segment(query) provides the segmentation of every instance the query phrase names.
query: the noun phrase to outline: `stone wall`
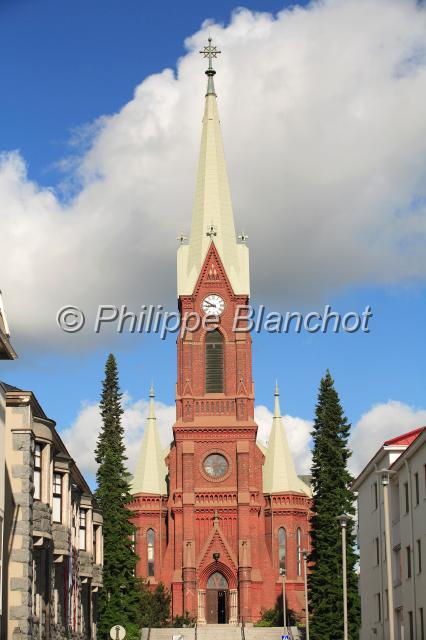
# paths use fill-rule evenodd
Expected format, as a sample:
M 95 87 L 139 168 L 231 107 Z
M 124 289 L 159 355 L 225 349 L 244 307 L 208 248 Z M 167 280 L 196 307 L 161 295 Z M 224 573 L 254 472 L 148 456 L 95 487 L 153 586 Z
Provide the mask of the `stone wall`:
M 12 484 L 15 509 L 13 523 L 12 547 L 9 560 L 10 574 L 9 582 L 10 594 L 10 599 L 8 615 L 8 627 L 11 640 L 30 640 L 33 636 L 33 628 L 31 612 L 31 593 L 33 573 L 32 564 L 33 540 L 32 535 L 33 479 L 33 442 L 31 433 L 12 433 L 12 447 L 14 454 L 11 469 Z

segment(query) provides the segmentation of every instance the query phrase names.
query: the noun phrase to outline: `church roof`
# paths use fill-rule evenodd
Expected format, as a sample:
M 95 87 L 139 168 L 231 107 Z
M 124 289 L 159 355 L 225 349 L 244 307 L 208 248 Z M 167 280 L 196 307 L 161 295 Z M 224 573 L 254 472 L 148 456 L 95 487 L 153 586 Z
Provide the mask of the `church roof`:
M 164 452 L 161 446 L 155 413 L 154 392 L 153 386 L 150 390 L 149 411 L 143 436 L 131 489 L 131 494 L 137 494 L 141 493 L 155 495 L 165 495 L 167 492 L 166 481 L 167 469 L 164 458 Z
M 177 260 L 178 295 L 191 295 L 193 291 L 211 241 L 215 244 L 234 292 L 238 294 L 249 294 L 249 273 L 248 250 L 243 237 L 243 243 L 238 243 L 236 238 L 232 205 L 215 90 L 213 82 L 214 71 L 211 66 L 211 57 L 216 57 L 217 50 L 210 43 L 205 49 L 205 57 L 209 57 L 208 82 L 204 114 L 191 230 L 189 243 L 179 246 Z M 209 56 L 209 51 L 213 51 L 213 55 Z
M 309 496 L 312 495 L 311 489 L 297 474 L 289 446 L 281 414 L 278 385 L 276 383 L 273 421 L 270 436 L 263 467 L 263 485 L 265 493 L 279 493 L 292 492 L 303 493 Z

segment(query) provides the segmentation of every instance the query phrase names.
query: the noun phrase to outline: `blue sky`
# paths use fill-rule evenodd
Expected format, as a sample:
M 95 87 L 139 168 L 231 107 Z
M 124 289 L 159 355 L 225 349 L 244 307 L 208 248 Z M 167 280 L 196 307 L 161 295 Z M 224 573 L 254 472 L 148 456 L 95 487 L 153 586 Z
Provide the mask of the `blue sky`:
M 425 195 L 424 170 L 417 169 L 426 158 L 425 148 L 417 148 L 415 126 L 403 143 L 408 165 L 417 182 L 407 181 L 404 168 L 398 168 L 385 156 L 379 161 L 392 169 L 378 180 L 405 183 L 404 192 L 389 202 L 383 196 L 377 208 L 391 207 L 395 217 L 378 220 L 362 234 L 349 223 L 347 230 L 338 218 L 324 234 L 336 233 L 335 254 L 320 253 L 316 257 L 307 249 L 308 266 L 297 263 L 305 248 L 302 241 L 292 260 L 271 249 L 275 262 L 264 261 L 269 236 L 289 234 L 297 192 L 285 213 L 261 228 L 264 244 L 250 243 L 250 218 L 248 225 L 254 300 L 260 303 L 268 298 L 270 308 L 321 310 L 327 302 L 343 312 L 372 307 L 371 333 L 348 335 L 255 335 L 253 353 L 257 404 L 271 406 L 274 381 L 279 378 L 284 412 L 311 421 L 320 378 L 328 367 L 333 374 L 349 419 L 355 424 L 376 405 L 397 401 L 408 408 L 401 420 L 402 431 L 424 417 L 420 410 L 426 409 L 424 364 L 426 353 L 425 327 L 424 210 L 405 223 L 397 207 Z M 81 141 L 81 132 L 103 115 L 120 114 L 127 103 L 135 104 L 134 90 L 148 76 L 176 66 L 179 59 L 188 55 L 185 39 L 197 33 L 205 20 L 211 19 L 224 37 L 236 6 L 233 2 L 195 3 L 104 1 L 63 3 L 2 0 L 0 4 L 0 63 L 2 90 L 0 129 L 1 151 L 18 150 L 29 172 L 22 180 L 24 190 L 30 187 L 43 195 L 54 192 L 59 204 L 71 194 L 62 187 L 69 180 L 78 185 L 71 193 L 79 194 L 81 175 L 74 174 L 75 157 L 97 163 L 107 147 L 91 128 Z M 91 405 L 98 399 L 105 358 L 111 349 L 118 358 L 122 388 L 135 399 L 146 398 L 148 385 L 154 380 L 159 400 L 172 406 L 176 369 L 174 336 L 163 343 L 155 336 L 104 336 L 76 344 L 70 336 L 58 343 L 44 334 L 43 318 L 31 332 L 32 317 L 22 300 L 29 295 L 16 275 L 22 264 L 8 245 L 14 270 L 0 278 L 19 361 L 1 364 L 1 378 L 20 387 L 33 389 L 48 414 L 58 422 L 59 429 L 72 426 L 85 403 Z M 239 204 L 238 223 L 244 225 L 244 177 L 251 151 L 234 142 L 241 103 L 223 89 L 218 101 L 225 114 L 224 135 L 232 188 Z M 342 29 L 344 13 L 332 24 L 336 11 L 328 1 L 331 26 L 323 26 L 320 8 L 293 15 L 295 37 L 304 37 L 317 19 L 319 33 L 328 28 Z M 40 305 L 49 304 L 47 290 L 56 286 L 56 265 L 54 257 L 39 279 L 23 276 L 32 292 L 40 292 Z M 138 269 L 138 250 L 141 257 L 141 282 L 146 271 L 142 257 L 159 223 L 158 211 L 144 229 L 128 271 Z M 301 194 L 310 190 L 314 178 L 306 154 L 292 159 L 286 174 L 295 183 L 292 167 L 300 166 Z M 114 262 L 106 273 L 98 302 L 115 302 L 123 284 L 113 278 Z M 170 263 L 164 276 L 165 306 L 173 310 L 175 278 L 173 267 L 175 245 L 170 242 Z M 203 63 L 200 59 L 191 99 L 199 113 L 202 108 Z M 188 156 L 184 197 L 190 203 L 195 175 L 196 152 Z M 248 10 L 275 13 L 288 5 L 260 0 L 243 4 Z M 62 248 L 71 240 L 56 222 L 56 234 L 45 245 Z M 52 307 L 69 302 L 73 288 L 65 281 L 62 297 L 52 293 Z M 386 4 L 366 0 L 365 7 L 379 23 Z M 321 237 L 323 222 L 306 220 L 304 235 Z M 91 273 L 81 284 L 95 299 L 100 286 Z M 200 136 L 199 116 L 183 124 L 196 142 Z M 380 425 L 371 420 L 374 443 L 386 433 L 385 417 Z M 350 99 L 359 111 L 369 110 L 368 94 Z M 282 187 L 272 174 L 258 179 L 272 191 Z M 134 233 L 131 224 L 120 236 L 120 243 L 133 243 Z M 410 96 L 410 108 L 417 91 L 420 99 L 425 86 L 420 77 Z M 253 114 L 267 108 L 253 90 Z M 266 189 L 261 202 L 272 209 L 277 205 Z M 155 252 L 148 257 L 152 270 L 163 261 Z M 353 233 L 354 242 L 339 254 L 338 248 Z M 393 132 L 396 148 L 402 123 L 395 122 Z M 406 16 L 408 32 L 415 12 L 413 3 Z M 94 252 L 92 272 L 104 269 Z M 223 86 L 229 86 L 230 71 L 223 67 Z M 346 2 L 348 18 L 357 11 L 354 3 Z M 180 73 L 191 80 L 186 57 Z M 271 272 L 271 288 L 265 296 L 262 289 Z M 284 144 L 304 147 L 298 141 L 291 143 L 291 127 Z M 424 73 L 424 60 L 420 55 L 416 74 Z M 18 218 L 4 218 L 2 225 L 12 227 Z M 344 189 L 345 179 L 338 179 L 334 193 Z M 350 205 L 351 195 L 344 196 L 340 209 Z M 377 84 L 387 74 L 378 65 Z M 310 23 L 304 32 L 301 25 L 310 11 Z M 393 243 L 383 249 L 381 240 L 390 237 Z M 280 119 L 289 113 L 284 99 Z M 294 127 L 300 141 L 306 129 Z M 191 220 L 187 208 L 178 220 Z M 23 241 L 19 234 L 11 236 L 13 244 Z M 302 107 L 290 118 L 304 117 Z M 398 30 L 390 17 L 386 28 Z M 419 30 L 424 22 L 424 12 L 416 23 Z M 169 231 L 174 239 L 180 222 Z M 72 238 L 78 254 L 79 236 Z M 398 236 L 394 230 L 400 225 L 405 228 Z M 115 119 L 107 121 L 106 130 L 114 125 Z M 59 218 L 72 214 L 62 209 Z M 300 274 L 302 295 L 298 297 Z M 272 68 L 278 60 L 271 56 Z M 362 241 L 370 243 L 363 251 Z

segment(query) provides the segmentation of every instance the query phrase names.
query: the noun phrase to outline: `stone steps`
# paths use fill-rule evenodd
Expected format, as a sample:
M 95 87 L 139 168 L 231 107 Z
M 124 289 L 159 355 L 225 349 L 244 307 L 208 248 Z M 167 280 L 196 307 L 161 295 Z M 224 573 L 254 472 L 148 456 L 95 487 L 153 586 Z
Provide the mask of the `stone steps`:
M 208 625 L 198 626 L 197 633 L 197 640 L 241 640 L 241 626 L 221 625 L 217 625 Z M 156 629 L 152 628 L 148 637 L 148 630 L 144 629 L 142 633 L 142 640 L 195 640 L 195 628 L 170 628 Z M 282 627 L 257 627 L 245 626 L 245 640 L 281 640 L 284 632 Z M 292 637 L 296 639 L 297 635 Z

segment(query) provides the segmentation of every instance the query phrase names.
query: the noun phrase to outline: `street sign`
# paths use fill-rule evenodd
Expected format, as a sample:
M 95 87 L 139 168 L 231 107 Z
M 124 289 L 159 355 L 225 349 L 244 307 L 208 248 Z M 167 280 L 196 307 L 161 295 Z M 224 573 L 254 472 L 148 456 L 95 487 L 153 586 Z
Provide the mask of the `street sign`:
M 290 640 L 290 636 L 287 634 L 283 635 L 282 636 L 282 640 Z
M 114 625 L 110 630 L 110 636 L 112 640 L 124 640 L 126 633 L 125 628 L 120 625 Z

